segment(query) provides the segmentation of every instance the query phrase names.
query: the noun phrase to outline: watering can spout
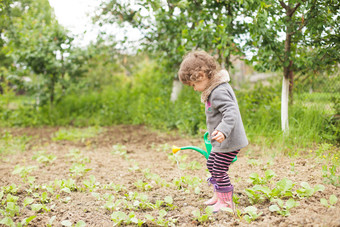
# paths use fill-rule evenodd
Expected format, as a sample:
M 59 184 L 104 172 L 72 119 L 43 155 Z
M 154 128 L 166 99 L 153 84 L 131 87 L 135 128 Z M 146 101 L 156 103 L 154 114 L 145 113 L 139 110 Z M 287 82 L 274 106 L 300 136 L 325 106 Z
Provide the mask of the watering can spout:
M 208 137 L 209 133 L 207 131 L 204 136 L 204 140 L 206 148 L 207 151 L 204 150 L 198 147 L 192 146 L 179 147 L 173 146 L 172 149 L 173 154 L 176 154 L 178 151 L 183 150 L 189 149 L 194 150 L 198 152 L 203 155 L 206 159 L 208 159 L 212 149 L 212 146 L 210 141 Z M 234 160 L 231 162 L 235 162 L 237 160 L 237 156 L 235 156 Z

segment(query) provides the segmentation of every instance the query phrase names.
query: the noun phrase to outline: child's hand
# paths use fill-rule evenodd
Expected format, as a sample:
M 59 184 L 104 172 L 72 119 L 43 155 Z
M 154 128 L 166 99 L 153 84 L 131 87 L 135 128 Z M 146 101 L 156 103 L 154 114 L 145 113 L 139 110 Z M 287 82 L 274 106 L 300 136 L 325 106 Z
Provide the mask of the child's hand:
M 216 140 L 217 142 L 222 143 L 225 139 L 225 138 L 224 134 L 219 131 L 215 130 L 212 134 L 213 138 L 212 136 L 212 140 Z

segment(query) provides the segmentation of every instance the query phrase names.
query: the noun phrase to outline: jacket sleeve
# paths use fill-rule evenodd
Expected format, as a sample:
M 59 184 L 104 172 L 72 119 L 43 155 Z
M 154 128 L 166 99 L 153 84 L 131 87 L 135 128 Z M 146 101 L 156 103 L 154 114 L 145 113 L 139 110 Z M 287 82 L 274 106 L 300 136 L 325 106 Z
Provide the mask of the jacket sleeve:
M 238 108 L 236 103 L 232 96 L 227 89 L 217 89 L 211 93 L 211 99 L 212 107 L 218 110 L 222 115 L 222 119 L 215 129 L 221 132 L 225 135 L 226 139 L 230 134 L 234 127 L 236 123 L 238 111 Z

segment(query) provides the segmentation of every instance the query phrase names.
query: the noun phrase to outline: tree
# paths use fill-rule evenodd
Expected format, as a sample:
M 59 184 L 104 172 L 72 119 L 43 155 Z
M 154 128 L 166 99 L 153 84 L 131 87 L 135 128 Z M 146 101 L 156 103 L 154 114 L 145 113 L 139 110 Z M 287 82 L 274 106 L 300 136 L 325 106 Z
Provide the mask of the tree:
M 339 2 L 331 0 L 290 0 L 286 1 L 282 0 L 278 1 L 272 0 L 259 0 L 248 6 L 253 12 L 253 20 L 249 25 L 251 37 L 251 46 L 257 50 L 252 60 L 258 63 L 257 68 L 264 70 L 269 69 L 276 71 L 281 68 L 283 72 L 281 107 L 281 118 L 283 131 L 288 131 L 288 94 L 292 103 L 293 98 L 293 91 L 294 77 L 298 72 L 303 73 L 314 70 L 324 70 L 326 67 L 331 68 L 337 67 L 340 52 L 339 45 Z
M 11 26 L 6 27 L 4 35 L 8 41 L 4 47 L 6 54 L 12 58 L 16 66 L 17 70 L 28 68 L 39 77 L 38 89 L 37 94 L 40 95 L 40 104 L 44 104 L 48 100 L 52 104 L 56 101 L 55 93 L 57 86 L 61 87 L 62 93 L 64 93 L 67 85 L 65 82 L 65 75 L 72 76 L 78 76 L 79 70 L 81 63 L 76 61 L 78 57 L 68 57 L 72 52 L 72 42 L 73 38 L 68 35 L 68 31 L 63 28 L 58 22 L 55 17 L 52 9 L 49 4 L 48 0 L 19 0 L 12 3 L 8 2 L 6 6 L 9 10 L 9 14 Z
M 142 42 L 144 49 L 157 55 L 161 60 L 165 60 L 165 64 L 169 72 L 176 72 L 184 54 L 189 50 L 201 48 L 217 55 L 220 63 L 227 68 L 231 67 L 230 56 L 242 54 L 240 45 L 235 41 L 245 31 L 245 23 L 236 19 L 242 14 L 243 10 L 238 1 L 220 1 L 210 0 L 206 1 L 200 0 L 191 1 L 183 0 L 173 0 L 163 1 L 157 0 L 137 1 L 133 4 L 130 2 L 115 0 L 111 0 L 101 5 L 101 10 L 95 20 L 101 24 L 109 23 L 124 26 L 129 25 L 140 30 L 144 36 Z

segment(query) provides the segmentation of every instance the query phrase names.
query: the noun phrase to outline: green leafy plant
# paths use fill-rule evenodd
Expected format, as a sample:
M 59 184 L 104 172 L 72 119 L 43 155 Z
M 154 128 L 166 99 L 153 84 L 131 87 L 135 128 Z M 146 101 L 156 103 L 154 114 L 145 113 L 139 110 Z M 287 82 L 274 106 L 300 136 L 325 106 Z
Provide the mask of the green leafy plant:
M 91 192 L 97 188 L 99 187 L 100 183 L 96 181 L 96 180 L 95 176 L 91 175 L 90 174 L 89 179 L 85 179 L 83 182 L 83 184 L 85 187 L 86 188 Z
M 289 210 L 290 211 L 293 208 L 297 206 L 299 206 L 299 202 L 295 201 L 295 200 L 291 198 L 285 203 L 280 199 L 276 199 L 277 205 L 275 204 L 270 206 L 269 209 L 272 212 L 276 212 L 281 215 L 284 216 L 289 216 L 290 214 Z
M 33 155 L 32 159 L 37 161 L 37 162 L 46 164 L 51 163 L 53 163 L 56 159 L 57 157 L 55 155 L 51 154 L 46 154 L 46 152 L 44 151 L 39 151 L 37 152 L 36 152 L 34 156 Z
M 137 218 L 134 212 L 130 212 L 128 215 L 125 213 L 121 211 L 116 211 L 111 214 L 111 220 L 115 223 L 113 224 L 118 226 L 121 225 L 129 225 L 133 224 L 139 226 L 141 226 L 145 223 L 142 220 Z
M 13 171 L 12 170 L 12 174 L 17 175 L 18 175 L 22 178 L 26 178 L 28 175 L 29 174 L 36 169 L 37 169 L 37 166 L 24 166 L 16 165 Z
M 158 216 L 157 219 L 150 215 L 151 214 L 146 214 L 145 217 L 148 220 L 158 225 L 159 226 L 174 226 L 175 222 L 176 224 L 177 219 L 171 219 L 173 218 L 167 219 L 165 219 L 165 217 L 167 214 L 167 212 L 163 209 L 158 212 Z
M 337 203 L 338 199 L 334 194 L 330 196 L 328 202 L 325 198 L 321 198 L 320 200 L 321 204 L 328 208 L 334 208 L 334 205 Z
M 86 168 L 85 165 L 86 164 L 79 163 L 75 163 L 71 166 L 70 171 L 72 176 L 84 176 L 87 172 L 91 170 L 90 168 Z
M 253 185 L 260 184 L 260 185 L 267 184 L 272 178 L 276 176 L 277 175 L 273 172 L 275 171 L 270 170 L 266 170 L 265 173 L 265 177 L 260 177 L 258 173 L 251 173 L 250 176 L 250 180 L 249 180 Z
M 328 169 L 327 165 L 325 165 L 322 166 L 322 175 L 325 183 L 330 184 L 331 184 L 337 187 L 340 186 L 340 175 L 337 174 L 336 165 L 332 164 Z
M 249 223 L 256 220 L 259 217 L 263 214 L 263 212 L 257 213 L 257 208 L 253 206 L 250 206 L 245 208 L 243 213 L 246 214 L 242 217 Z
M 313 188 L 306 182 L 301 182 L 301 188 L 297 189 L 296 191 L 297 195 L 301 198 L 304 197 L 308 197 L 312 196 L 315 192 L 320 191 L 322 191 L 326 188 L 322 185 L 317 185 Z
M 196 210 L 192 211 L 192 215 L 194 216 L 193 219 L 196 220 L 201 223 L 212 221 L 211 220 L 213 212 L 213 207 L 211 206 L 209 206 L 205 208 L 204 212 L 201 213 L 200 210 Z
M 125 159 L 128 159 L 127 150 L 126 151 L 126 146 L 119 144 L 115 144 L 117 145 L 113 145 L 112 148 L 113 149 L 112 154 L 121 156 L 122 157 Z

